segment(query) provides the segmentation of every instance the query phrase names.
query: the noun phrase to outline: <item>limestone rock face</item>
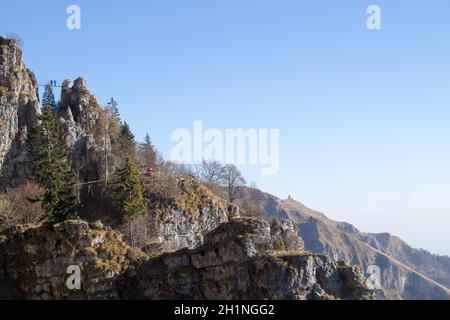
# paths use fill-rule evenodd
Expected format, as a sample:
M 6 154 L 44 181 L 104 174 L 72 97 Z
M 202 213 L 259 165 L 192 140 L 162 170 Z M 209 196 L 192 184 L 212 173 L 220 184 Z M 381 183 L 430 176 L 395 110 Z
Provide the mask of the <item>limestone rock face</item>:
M 336 264 L 326 257 L 299 251 L 287 252 L 277 252 L 273 250 L 270 224 L 261 220 L 249 218 L 238 218 L 231 220 L 206 236 L 204 245 L 194 250 L 184 250 L 163 255 L 149 260 L 124 278 L 120 286 L 123 297 L 135 299 L 223 299 L 227 300 L 242 299 L 286 299 L 293 300 L 316 299 L 372 299 L 373 293 L 368 287 L 362 274 L 357 267 Z
M 303 240 L 300 238 L 293 222 L 289 220 L 285 219 L 280 220 L 278 219 L 273 219 L 271 226 L 271 235 L 274 241 L 282 241 L 285 248 L 285 250 L 292 251 L 296 251 L 303 250 L 305 246 Z
M 71 150 L 71 158 L 74 166 L 84 167 L 83 175 L 88 176 L 98 176 L 100 170 L 95 167 L 90 167 L 90 163 L 95 163 L 94 159 L 96 152 L 104 148 L 105 141 L 101 139 L 107 139 L 107 144 L 109 144 L 109 136 L 95 134 L 102 130 L 99 126 L 98 122 L 100 117 L 101 107 L 95 96 L 88 91 L 86 81 L 82 78 L 77 78 L 73 83 L 69 80 L 65 80 L 62 85 L 59 114 L 61 123 L 67 135 L 67 143 Z
M 93 132 L 98 120 L 101 108 L 96 98 L 88 91 L 86 82 L 83 78 L 79 78 L 74 81 L 73 86 L 69 79 L 63 82 L 60 101 L 61 105 L 61 115 L 66 122 L 66 125 L 69 126 L 68 131 L 69 136 L 68 141 L 71 146 L 84 135 L 88 135 Z M 74 135 L 70 133 L 75 133 Z
M 39 108 L 38 97 L 38 85 L 34 75 L 31 71 L 27 69 L 22 59 L 22 50 L 16 45 L 14 40 L 8 39 L 0 36 L 0 172 L 1 176 L 0 181 L 0 188 L 17 185 L 26 180 L 31 174 L 31 170 L 26 145 L 26 140 L 27 134 L 32 126 L 36 123 Z
M 16 45 L 14 40 L 0 37 L 0 175 L 0 189 L 10 186 L 16 186 L 32 177 L 32 170 L 29 157 L 27 152 L 26 139 L 31 127 L 36 124 L 39 111 L 38 86 L 34 74 L 27 69 L 22 59 L 22 50 Z M 67 135 L 67 143 L 70 148 L 72 161 L 75 166 L 83 167 L 83 175 L 98 178 L 99 172 L 103 172 L 105 168 L 99 168 L 99 164 L 94 161 L 96 153 L 100 152 L 104 146 L 109 144 L 109 137 L 99 133 L 99 120 L 101 108 L 96 98 L 87 90 L 86 81 L 82 78 L 77 78 L 73 84 L 68 79 L 63 82 L 60 101 L 61 105 L 59 116 L 61 124 Z
M 178 177 L 178 183 L 181 193 L 175 204 L 168 208 L 159 208 L 150 211 L 149 228 L 151 235 L 155 238 L 155 242 L 149 250 L 169 251 L 178 250 L 185 248 L 192 249 L 198 247 L 203 243 L 205 235 L 229 220 L 229 214 L 226 203 L 211 192 L 193 177 Z
M 358 268 L 333 262 L 324 256 L 311 254 L 303 251 L 274 251 L 271 226 L 268 222 L 252 218 L 233 218 L 205 236 L 204 244 L 195 249 L 186 249 L 154 256 L 147 255 L 126 245 L 118 232 L 109 230 L 100 223 L 89 224 L 82 221 L 70 221 L 52 226 L 21 226 L 13 228 L 0 237 L 0 299 L 371 299 L 373 294 Z M 66 284 L 70 276 L 67 272 L 68 266 L 79 266 L 81 273 L 81 290 L 69 290 Z
M 122 241 L 120 232 L 114 231 L 105 231 L 101 224 L 94 224 L 90 226 L 84 221 L 69 221 L 53 226 L 21 226 L 9 230 L 0 242 L 0 299 L 118 299 L 118 294 L 114 281 L 130 267 L 146 259 L 146 255 L 139 251 L 129 247 Z M 79 266 L 81 273 L 81 290 L 69 290 L 66 284 L 70 275 L 67 271 L 69 266 Z

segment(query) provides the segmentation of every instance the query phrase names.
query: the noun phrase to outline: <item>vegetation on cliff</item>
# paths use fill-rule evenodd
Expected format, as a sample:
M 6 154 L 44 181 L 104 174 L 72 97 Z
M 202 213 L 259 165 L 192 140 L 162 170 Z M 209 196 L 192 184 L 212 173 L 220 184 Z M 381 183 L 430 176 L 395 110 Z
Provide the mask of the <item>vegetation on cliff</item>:
M 39 116 L 39 121 L 32 129 L 30 133 L 28 143 L 29 151 L 31 155 L 35 179 L 46 188 L 45 194 L 41 197 L 33 200 L 41 202 L 49 220 L 61 222 L 71 218 L 75 216 L 77 209 L 76 197 L 74 187 L 75 183 L 75 179 L 69 157 L 69 151 L 66 141 L 65 135 L 61 127 L 54 110 L 51 106 L 43 107 Z

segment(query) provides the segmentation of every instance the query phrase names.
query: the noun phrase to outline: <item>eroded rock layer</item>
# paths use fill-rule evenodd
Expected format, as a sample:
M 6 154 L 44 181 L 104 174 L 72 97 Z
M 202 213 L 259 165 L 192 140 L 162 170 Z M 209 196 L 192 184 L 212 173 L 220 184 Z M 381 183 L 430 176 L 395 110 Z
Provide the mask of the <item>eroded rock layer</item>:
M 314 255 L 304 251 L 275 251 L 273 234 L 269 222 L 251 218 L 234 218 L 206 235 L 203 245 L 195 249 L 187 249 L 153 256 L 129 247 L 122 241 L 120 233 L 106 230 L 100 223 L 91 224 L 81 221 L 70 221 L 52 226 L 23 226 L 14 228 L 5 233 L 0 240 L 0 298 L 5 299 L 370 299 L 372 294 L 358 268 L 333 262 L 324 256 Z M 69 290 L 66 283 L 70 276 L 67 272 L 69 266 L 78 266 L 81 271 L 81 290 Z M 299 240 L 288 245 L 300 245 Z

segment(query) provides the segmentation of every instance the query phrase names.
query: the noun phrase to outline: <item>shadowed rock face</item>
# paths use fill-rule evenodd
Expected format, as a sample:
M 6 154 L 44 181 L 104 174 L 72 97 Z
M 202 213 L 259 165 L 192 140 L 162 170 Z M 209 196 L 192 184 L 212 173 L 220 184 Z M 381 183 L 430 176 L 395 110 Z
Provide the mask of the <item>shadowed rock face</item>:
M 302 251 L 280 252 L 274 251 L 271 224 L 261 220 L 245 218 L 235 218 L 206 235 L 203 245 L 193 250 L 185 249 L 152 257 L 126 245 L 117 231 L 108 231 L 99 223 L 89 225 L 82 221 L 70 221 L 52 226 L 22 226 L 11 229 L 0 238 L 0 298 L 5 299 L 217 299 L 371 299 L 373 292 L 367 288 L 364 278 L 358 268 L 333 262 L 324 256 L 315 255 Z M 67 268 L 72 264 L 81 268 L 81 290 L 72 291 L 66 288 Z
M 20 48 L 16 46 L 15 41 L 0 36 L 0 171 L 1 175 L 0 180 L 0 189 L 10 186 L 15 186 L 26 180 L 31 176 L 31 169 L 27 152 L 26 143 L 27 134 L 32 126 L 36 123 L 39 107 L 37 91 L 37 83 L 34 74 L 27 69 L 22 59 L 22 52 Z

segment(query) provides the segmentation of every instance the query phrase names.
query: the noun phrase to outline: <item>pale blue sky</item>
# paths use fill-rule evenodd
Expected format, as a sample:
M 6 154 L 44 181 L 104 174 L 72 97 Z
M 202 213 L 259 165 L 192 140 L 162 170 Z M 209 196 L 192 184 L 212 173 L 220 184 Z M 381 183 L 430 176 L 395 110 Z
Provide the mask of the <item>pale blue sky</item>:
M 167 156 L 173 146 L 169 138 L 176 128 L 192 128 L 194 120 L 203 120 L 205 128 L 279 128 L 281 132 L 280 173 L 271 177 L 260 177 L 258 167 L 243 167 L 244 175 L 262 189 L 284 198 L 289 194 L 311 207 L 322 211 L 335 219 L 348 221 L 365 231 L 395 233 L 415 246 L 450 255 L 450 109 L 450 25 L 449 20 L 450 4 L 449 0 L 398 0 L 394 1 L 364 0 L 276 0 L 239 0 L 61 1 L 0 1 L 0 33 L 15 32 L 23 37 L 26 62 L 40 80 L 85 77 L 92 92 L 105 104 L 112 95 L 119 101 L 123 118 L 129 122 L 137 137 L 143 137 L 147 130 L 158 147 Z M 382 12 L 382 31 L 369 31 L 366 27 L 366 8 L 372 4 L 380 5 Z M 82 12 L 82 29 L 77 31 L 66 30 L 66 7 L 71 4 L 80 5 Z

